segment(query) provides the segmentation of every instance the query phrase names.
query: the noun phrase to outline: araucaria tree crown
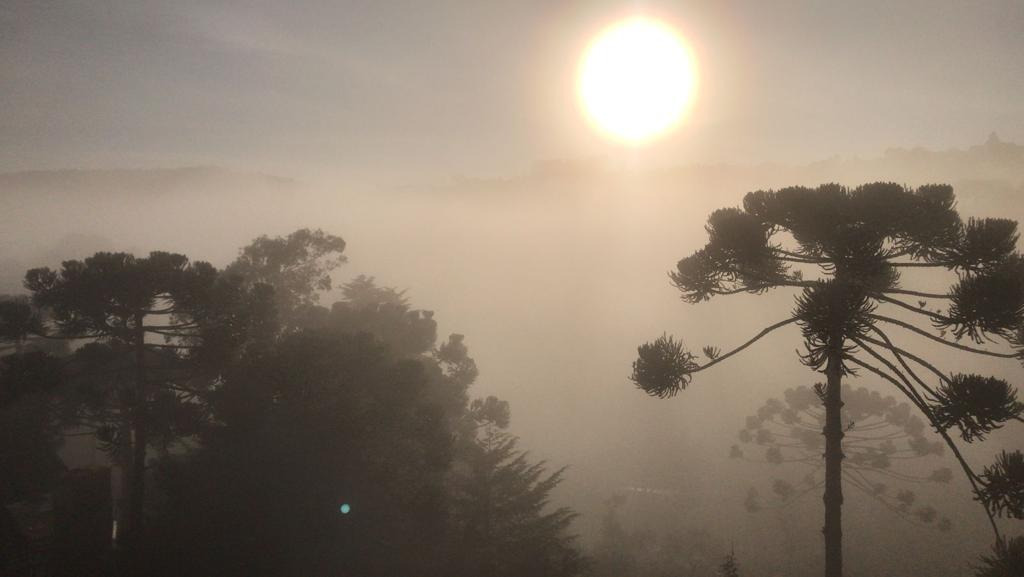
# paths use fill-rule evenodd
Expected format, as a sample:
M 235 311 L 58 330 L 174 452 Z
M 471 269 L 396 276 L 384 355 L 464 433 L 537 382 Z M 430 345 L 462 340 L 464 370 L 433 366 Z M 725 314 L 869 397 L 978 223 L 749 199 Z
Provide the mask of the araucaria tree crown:
M 1017 251 L 1017 222 L 1005 219 L 961 219 L 951 186 L 930 184 L 913 190 L 892 183 L 873 183 L 850 189 L 836 184 L 753 192 L 745 195 L 742 208 L 723 208 L 712 213 L 707 222 L 708 245 L 680 261 L 669 276 L 685 302 L 698 303 L 715 296 L 783 289 L 796 290 L 794 310 L 738 347 L 724 353 L 713 347 L 704 347 L 705 361 L 668 335 L 639 347 L 631 379 L 645 392 L 662 398 L 676 395 L 690 383 L 693 375 L 733 356 L 775 330 L 796 323 L 804 340 L 800 362 L 829 378 L 816 390 L 825 407 L 825 508 L 826 576 L 839 577 L 842 573 L 841 524 L 841 474 L 843 426 L 840 419 L 842 377 L 863 370 L 892 384 L 916 407 L 951 448 L 990 517 L 997 539 L 999 535 L 993 516 L 1004 514 L 1019 518 L 1024 497 L 1024 471 L 1012 465 L 1021 453 L 1010 453 L 979 476 L 963 458 L 949 433 L 955 430 L 967 443 L 981 438 L 1011 420 L 1020 420 L 1023 409 L 1012 386 L 1000 379 L 972 374 L 949 374 L 904 346 L 908 335 L 967 353 L 1007 359 L 1021 359 L 1024 346 L 1024 259 Z M 926 268 L 945 272 L 950 283 L 946 291 L 916 290 L 901 283 L 902 272 Z

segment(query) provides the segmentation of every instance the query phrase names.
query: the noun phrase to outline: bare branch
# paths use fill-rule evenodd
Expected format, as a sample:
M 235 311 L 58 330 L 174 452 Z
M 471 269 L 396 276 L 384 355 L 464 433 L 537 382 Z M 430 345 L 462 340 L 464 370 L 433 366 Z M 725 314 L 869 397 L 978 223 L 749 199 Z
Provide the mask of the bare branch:
M 856 338 L 851 339 L 866 352 L 884 365 L 903 382 L 902 386 L 897 385 L 900 390 L 923 412 L 930 422 L 934 425 L 934 420 L 931 414 L 930 408 L 927 403 L 914 387 L 907 377 L 893 364 L 860 340 Z M 851 355 L 847 358 L 853 358 Z
M 945 316 L 922 308 L 916 307 L 894 298 L 885 296 L 884 294 L 875 293 L 873 296 L 879 300 L 899 306 L 905 309 L 928 317 L 937 320 L 948 322 L 954 322 L 950 318 Z
M 944 430 L 938 429 L 937 431 L 942 437 L 956 458 L 968 479 L 976 496 L 980 495 L 980 490 L 978 484 L 978 477 L 970 467 L 956 445 Z M 915 401 L 896 379 L 890 375 L 864 361 L 852 356 L 846 357 L 851 361 L 883 378 L 893 384 L 913 401 Z M 985 511 L 997 540 L 1001 538 L 1000 532 L 992 514 L 992 513 L 986 505 Z
M 872 327 L 873 330 L 884 338 L 884 342 L 870 337 L 859 337 L 865 341 L 883 347 L 910 359 L 916 362 L 929 370 L 941 380 L 948 383 L 950 379 L 932 364 L 918 356 L 892 344 L 890 340 L 885 333 L 876 327 Z
M 963 351 L 1000 358 L 1018 358 L 1017 353 L 999 353 L 962 345 L 958 343 L 946 340 L 931 334 L 911 324 L 893 318 L 875 314 L 869 314 L 868 317 L 899 326 L 932 340 Z
M 829 259 L 811 257 L 805 254 L 790 251 L 777 247 L 773 247 L 773 251 L 788 258 L 776 257 L 782 260 L 788 260 L 791 262 L 797 262 L 811 264 L 821 264 L 828 263 Z
M 729 352 L 722 355 L 706 364 L 691 371 L 691 374 L 707 369 L 742 351 L 762 338 L 772 332 L 782 327 L 796 322 L 798 319 L 794 317 L 776 323 L 767 327 L 743 344 Z
M 873 326 L 872 329 L 875 333 L 882 337 L 884 344 L 869 337 L 860 337 L 865 341 L 882 346 L 890 350 L 907 372 L 929 393 L 935 398 L 936 392 L 916 375 L 903 359 L 904 356 L 912 359 L 933 372 L 940 380 L 948 383 L 950 379 L 935 367 L 926 361 L 899 348 L 894 345 L 885 333 L 878 328 Z
M 881 292 L 889 294 L 901 294 L 925 298 L 946 299 L 952 299 L 951 295 L 947 294 L 930 293 L 926 292 L 903 289 L 892 288 L 881 291 Z
M 147 330 L 147 332 L 158 334 L 163 336 L 181 338 L 195 338 L 201 335 L 194 333 L 184 333 L 171 331 L 161 330 Z
M 896 267 L 933 268 L 948 268 L 949 265 L 945 263 L 914 262 L 890 262 L 889 265 Z
M 198 328 L 200 323 L 190 322 L 188 323 L 184 323 L 165 325 L 144 325 L 144 330 L 151 330 L 155 331 L 160 330 L 177 330 L 193 328 Z

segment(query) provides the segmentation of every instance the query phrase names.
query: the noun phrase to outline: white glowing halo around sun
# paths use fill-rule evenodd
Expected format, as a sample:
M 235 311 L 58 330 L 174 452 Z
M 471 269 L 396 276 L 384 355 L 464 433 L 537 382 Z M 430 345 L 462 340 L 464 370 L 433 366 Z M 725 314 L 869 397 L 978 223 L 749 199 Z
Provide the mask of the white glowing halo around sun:
M 577 83 L 578 94 L 588 120 L 601 131 L 632 144 L 644 143 L 676 126 L 683 118 L 693 102 L 697 81 L 696 61 L 691 50 L 683 38 L 670 27 L 660 21 L 644 18 L 632 18 L 615 24 L 604 30 L 587 49 L 580 65 Z

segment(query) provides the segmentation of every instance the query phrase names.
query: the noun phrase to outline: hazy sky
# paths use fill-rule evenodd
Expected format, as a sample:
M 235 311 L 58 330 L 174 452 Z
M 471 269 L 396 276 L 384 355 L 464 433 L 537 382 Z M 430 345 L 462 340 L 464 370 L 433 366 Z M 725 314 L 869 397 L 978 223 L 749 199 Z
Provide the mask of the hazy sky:
M 934 0 L 890 2 L 748 1 L 639 2 L 526 0 L 512 2 L 299 0 L 252 2 L 108 0 L 5 0 L 0 8 L 0 171 L 70 167 L 135 167 L 211 164 L 304 176 L 325 174 L 372 182 L 411 182 L 456 175 L 501 175 L 522 172 L 538 159 L 601 156 L 661 163 L 807 161 L 834 155 L 874 155 L 891 146 L 961 147 L 981 141 L 992 130 L 1008 140 L 1024 141 L 1024 1 L 949 2 Z M 609 144 L 589 129 L 578 112 L 574 90 L 575 67 L 588 40 L 606 24 L 637 11 L 671 20 L 693 44 L 701 68 L 700 91 L 689 121 L 672 136 L 640 152 Z

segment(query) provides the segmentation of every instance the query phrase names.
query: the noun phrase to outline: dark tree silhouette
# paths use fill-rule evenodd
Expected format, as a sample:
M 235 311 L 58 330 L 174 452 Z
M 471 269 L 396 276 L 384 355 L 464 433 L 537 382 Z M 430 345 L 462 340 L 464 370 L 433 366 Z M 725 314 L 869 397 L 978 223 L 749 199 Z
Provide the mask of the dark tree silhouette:
M 246 359 L 228 375 L 212 404 L 215 422 L 202 431 L 200 449 L 186 456 L 170 456 L 162 461 L 160 479 L 168 500 L 160 513 L 150 574 L 341 575 L 410 575 L 419 566 L 429 575 L 434 569 L 444 533 L 443 478 L 451 455 L 451 435 L 444 416 L 445 399 L 452 394 L 438 370 L 424 361 L 398 358 L 369 335 L 326 330 L 306 330 L 286 335 L 269 350 Z M 344 514 L 338 509 L 345 503 L 351 508 Z
M 32 307 L 27 297 L 21 296 L 15 297 L 0 297 L 0 342 L 7 343 L 0 346 L 0 353 L 12 352 L 19 355 L 24 352 L 26 343 L 42 331 L 42 321 L 38 309 Z
M 215 270 L 206 263 L 191 263 L 182 255 L 154 252 L 147 258 L 138 259 L 125 253 L 99 253 L 83 261 L 66 261 L 59 272 L 46 268 L 29 270 L 24 284 L 31 291 L 35 304 L 52 312 L 52 327 L 43 327 L 43 332 L 57 337 L 100 341 L 133 357 L 131 386 L 117 392 L 118 445 L 128 448 L 120 453 L 128 471 L 127 513 L 120 528 L 125 543 L 131 544 L 142 529 L 149 405 L 153 398 L 151 358 L 166 358 L 161 353 L 153 354 L 158 348 L 177 349 L 188 345 L 167 343 L 161 344 L 147 342 L 147 337 L 155 336 L 170 341 L 193 337 L 196 326 L 189 309 L 199 294 L 210 290 L 216 278 Z
M 389 341 L 366 329 L 375 314 L 367 312 L 364 325 L 352 325 L 349 317 L 309 304 L 290 326 L 273 337 L 266 346 L 250 348 L 224 373 L 222 385 L 209 397 L 211 420 L 200 432 L 196 451 L 162 459 L 159 479 L 166 495 L 152 549 L 152 574 L 196 574 L 301 575 L 316 574 L 371 575 L 409 574 L 418 567 L 429 573 L 438 567 L 445 534 L 444 479 L 453 448 L 453 426 L 465 401 L 465 386 L 449 377 L 448 365 L 470 365 L 473 360 L 452 355 L 448 364 L 435 360 L 436 323 L 415 323 L 406 329 L 429 330 L 430 339 L 418 349 L 399 352 Z M 359 309 L 377 310 L 390 290 L 367 285 Z M 406 320 L 427 318 L 403 304 Z M 348 515 L 338 511 L 341 504 L 349 504 Z
M 951 522 L 930 505 L 920 503 L 914 491 L 906 486 L 930 483 L 947 484 L 953 479 L 953 472 L 947 467 L 936 467 L 928 475 L 901 470 L 900 463 L 911 462 L 918 465 L 943 454 L 946 445 L 940 440 L 928 440 L 926 423 L 913 413 L 910 405 L 862 387 L 856 390 L 844 383 L 841 422 L 845 423 L 843 479 L 847 485 L 854 487 L 906 520 L 921 525 L 932 525 L 943 531 L 950 530 Z M 790 464 L 805 466 L 805 474 L 798 484 L 782 478 L 774 479 L 771 491 L 783 506 L 822 486 L 821 471 L 822 428 L 826 420 L 820 400 L 811 387 L 802 386 L 786 389 L 782 399 L 770 398 L 754 414 L 747 417 L 745 427 L 739 433 L 740 444 L 733 445 L 729 456 L 779 465 Z M 747 509 L 753 511 L 760 509 L 759 492 L 747 498 Z
M 478 373 L 461 334 L 439 342 L 432 312 L 412 309 L 402 291 L 376 285 L 372 277 L 361 276 L 342 286 L 343 299 L 329 308 L 318 305 L 318 293 L 331 287 L 330 270 L 342 262 L 342 239 L 307 229 L 283 238 L 260 237 L 224 272 L 175 254 L 153 253 L 146 259 L 120 253 L 99 253 L 83 261 L 66 261 L 60 270 L 34 269 L 25 276 L 32 297 L 0 301 L 0 339 L 9 355 L 0 360 L 0 467 L 12 462 L 18 470 L 0 470 L 1 489 L 12 495 L 41 479 L 62 433 L 95 434 L 127 475 L 127 515 L 119 524 L 126 574 L 371 575 L 434 574 L 457 575 L 465 571 L 469 539 L 476 538 L 470 564 L 490 567 L 493 574 L 576 575 L 584 566 L 568 529 L 575 512 L 547 507 L 551 490 L 560 482 L 562 471 L 547 472 L 543 463 L 531 463 L 507 432 L 508 406 L 493 398 L 469 404 L 467 391 Z M 28 463 L 21 448 L 33 451 L 39 463 Z M 18 419 L 7 419 L 9 406 L 19 407 Z M 4 443 L 8 435 L 17 442 L 11 451 Z M 43 350 L 56 342 L 58 356 Z M 159 489 L 146 491 L 147 476 Z
M 63 382 L 61 367 L 58 359 L 46 353 L 34 352 L 0 358 L 0 505 L 11 501 L 28 499 L 50 489 L 64 468 L 56 453 L 62 439 L 61 430 L 54 417 L 54 411 L 48 394 Z
M 55 355 L 62 356 L 68 353 L 67 341 L 61 339 L 49 339 L 42 337 L 43 327 L 49 320 L 46 311 L 34 305 L 27 295 L 0 295 L 0 355 L 11 354 L 17 355 L 34 351 L 45 352 Z
M 344 239 L 318 230 L 300 229 L 284 237 L 260 236 L 241 250 L 238 258 L 224 269 L 227 276 L 238 276 L 253 285 L 268 285 L 274 289 L 274 301 L 279 320 L 285 328 L 293 327 L 296 317 L 304 308 L 317 305 L 321 292 L 332 290 L 331 273 L 347 260 L 343 253 L 346 246 Z
M 239 259 L 224 273 L 203 262 L 191 262 L 184 255 L 156 252 L 143 259 L 124 253 L 99 253 L 82 261 L 65 261 L 58 272 L 45 268 L 29 270 L 24 283 L 31 293 L 31 303 L 15 298 L 0 303 L 0 338 L 20 354 L 31 339 L 35 343 L 58 339 L 87 342 L 66 360 L 59 415 L 65 427 L 92 429 L 125 473 L 127 490 L 118 520 L 119 541 L 128 548 L 135 547 L 143 526 L 147 448 L 155 443 L 165 450 L 174 439 L 194 434 L 207 415 L 207 396 L 225 370 L 248 346 L 267 346 L 281 329 L 279 308 L 289 320 L 296 308 L 317 302 L 317 290 L 330 289 L 330 271 L 343 261 L 344 240 L 318 231 L 300 230 L 285 238 L 261 237 L 242 250 Z
M 976 571 L 976 577 L 1018 577 L 1024 574 L 1024 537 L 1015 537 L 1008 540 L 999 540 L 993 548 L 993 554 L 989 556 L 982 556 L 981 562 Z
M 1024 407 L 1017 401 L 1014 389 L 1001 380 L 969 374 L 945 374 L 927 360 L 896 344 L 888 332 L 895 328 L 959 351 L 1006 359 L 1019 359 L 1024 332 L 1024 260 L 1017 252 L 1017 223 L 1006 219 L 960 219 L 951 186 L 930 185 L 911 190 L 895 184 L 877 183 L 850 189 L 834 184 L 752 192 L 745 196 L 742 208 L 717 209 L 707 220 L 708 245 L 680 261 L 670 276 L 685 302 L 697 304 L 714 296 L 741 293 L 759 294 L 772 289 L 797 289 L 794 311 L 730 352 L 708 351 L 705 363 L 668 335 L 639 347 L 631 379 L 647 393 L 660 397 L 672 397 L 688 385 L 694 374 L 727 360 L 774 331 L 795 323 L 801 328 L 805 351 L 799 358 L 807 366 L 826 375 L 827 383 L 817 389 L 825 408 L 825 453 L 825 576 L 842 576 L 842 424 L 842 378 L 862 369 L 891 383 L 924 415 L 953 452 L 986 510 L 998 540 L 994 513 L 1019 514 L 1020 487 L 1024 480 L 1017 469 L 1004 467 L 978 476 L 963 458 L 948 432 L 956 426 L 965 442 L 978 439 L 1012 419 L 1019 419 Z M 903 288 L 900 271 L 922 267 L 956 273 L 947 291 Z M 996 351 L 980 346 L 990 340 L 1003 341 L 1009 350 Z M 929 307 L 935 300 L 943 304 L 939 311 Z
M 526 453 L 517 449 L 518 439 L 506 431 L 510 419 L 508 404 L 493 397 L 473 401 L 466 415 L 472 426 L 463 437 L 453 468 L 453 515 L 456 540 L 453 557 L 462 559 L 463 576 L 490 575 L 497 577 L 512 577 L 523 575 L 566 577 L 581 574 L 583 562 L 567 529 L 577 514 L 565 507 L 546 511 L 551 492 L 562 480 L 563 469 L 547 473 L 544 461 L 531 463 Z
M 59 271 L 43 268 L 28 271 L 24 284 L 31 292 L 32 304 L 46 314 L 34 314 L 25 322 L 24 307 L 0 310 L 3 326 L 29 325 L 28 331 L 42 338 L 87 342 L 63 362 L 65 386 L 61 389 L 63 406 L 59 415 L 65 427 L 91 427 L 125 472 L 127 493 L 122 499 L 118 539 L 129 553 L 137 547 L 143 529 L 147 448 L 156 440 L 167 441 L 189 418 L 197 413 L 196 399 L 201 395 L 197 369 L 225 353 L 239 336 L 247 332 L 252 312 L 261 309 L 256 302 L 259 291 L 242 291 L 240 283 L 227 280 L 206 262 L 191 262 L 183 255 L 155 252 L 142 259 L 123 253 L 99 253 L 82 261 L 65 261 Z M 19 345 L 25 332 L 7 330 L 3 336 Z
M 461 334 L 439 342 L 433 314 L 411 308 L 401 293 L 362 276 L 343 288 L 345 299 L 330 307 L 309 306 L 266 347 L 250 348 L 223 376 L 223 383 L 210 397 L 211 420 L 200 432 L 196 450 L 162 459 L 159 478 L 166 498 L 157 520 L 148 569 L 152 575 L 209 574 L 285 575 L 463 575 L 466 563 L 488 559 L 499 576 L 511 562 L 531 575 L 572 575 L 570 571 L 556 571 L 558 559 L 567 563 L 579 556 L 557 529 L 573 515 L 565 511 L 539 512 L 558 476 L 544 476 L 542 466 L 531 465 L 506 443 L 499 453 L 484 451 L 476 442 L 477 424 L 483 419 L 507 426 L 508 406 L 494 399 L 468 404 L 467 389 L 478 373 Z M 464 528 L 478 528 L 480 501 L 470 497 L 470 487 L 480 488 L 463 475 L 473 469 L 489 473 L 495 498 L 487 538 Z

